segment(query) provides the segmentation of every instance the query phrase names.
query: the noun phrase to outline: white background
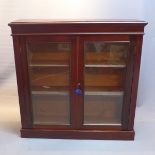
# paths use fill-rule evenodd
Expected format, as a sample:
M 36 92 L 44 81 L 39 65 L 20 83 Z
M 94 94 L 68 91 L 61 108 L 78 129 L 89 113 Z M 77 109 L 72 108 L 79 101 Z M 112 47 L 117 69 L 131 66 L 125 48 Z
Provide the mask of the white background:
M 80 154 L 114 154 L 137 154 L 150 154 L 155 155 L 155 133 L 154 135 L 155 127 L 155 109 L 155 59 L 155 0 L 0 0 L 0 154 L 36 154 Z M 133 142 L 99 141 L 85 141 L 55 140 L 21 139 L 19 136 L 20 121 L 17 95 L 13 53 L 12 39 L 10 35 L 11 33 L 10 28 L 6 25 L 10 22 L 17 19 L 24 19 L 29 19 L 102 19 L 138 19 L 147 21 L 148 23 L 145 29 L 141 67 L 138 96 L 135 127 L 136 133 L 136 140 Z

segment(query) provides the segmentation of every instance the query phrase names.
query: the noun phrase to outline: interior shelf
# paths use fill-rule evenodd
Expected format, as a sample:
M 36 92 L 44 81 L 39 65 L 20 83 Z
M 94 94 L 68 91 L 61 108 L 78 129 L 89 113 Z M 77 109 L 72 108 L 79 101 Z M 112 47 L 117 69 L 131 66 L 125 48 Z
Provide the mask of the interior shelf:
M 125 93 L 122 91 L 85 91 L 85 95 L 89 95 L 100 96 L 98 95 L 107 96 L 121 96 Z
M 32 93 L 31 91 L 32 95 L 67 95 L 70 94 L 66 91 L 67 92 L 63 91 L 32 91 Z
M 98 91 L 109 91 L 107 92 L 112 91 L 123 91 L 123 88 L 122 87 L 114 86 L 85 86 L 85 91 L 89 91 L 87 92 L 91 91 L 89 92 Z
M 31 64 L 28 66 L 33 67 L 69 67 L 69 64 Z
M 47 85 L 43 85 L 41 86 L 31 86 L 31 90 L 35 92 L 36 91 L 46 91 L 44 92 L 53 91 L 58 91 L 62 92 L 68 90 L 69 90 L 70 86 L 51 86 Z
M 124 64 L 86 64 L 85 67 L 95 67 L 99 68 L 100 67 L 104 67 L 117 68 L 125 68 L 127 66 Z

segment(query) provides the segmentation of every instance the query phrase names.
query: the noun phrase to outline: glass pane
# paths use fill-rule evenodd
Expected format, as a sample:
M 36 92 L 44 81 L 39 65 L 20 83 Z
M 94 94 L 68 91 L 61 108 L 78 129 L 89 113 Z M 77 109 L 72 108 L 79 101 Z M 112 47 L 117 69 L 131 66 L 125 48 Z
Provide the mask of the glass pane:
M 71 117 L 68 115 L 70 114 L 69 109 L 69 96 L 67 93 L 61 92 L 50 92 L 46 93 L 38 92 L 33 92 L 32 95 L 33 108 L 34 124 L 42 124 L 46 125 L 51 124 L 69 124 L 69 119 L 67 118 Z
M 98 42 L 92 41 L 94 42 L 85 42 L 84 47 L 85 58 L 84 81 L 85 92 L 84 99 L 84 125 L 100 125 L 121 124 L 121 119 L 122 109 L 124 94 L 124 85 L 126 69 L 126 61 L 127 55 L 129 51 L 129 42 Z
M 31 94 L 33 113 L 33 122 L 34 124 L 47 125 L 61 125 L 70 124 L 70 87 L 69 89 L 70 85 L 69 86 L 70 80 L 70 61 L 71 43 L 59 42 L 50 42 L 46 43 L 41 42 L 37 43 L 28 43 L 27 45 L 29 68 L 29 74 L 30 82 Z
M 69 52 L 71 48 L 71 44 L 69 43 L 63 42 L 65 43 L 53 43 L 49 42 L 45 43 L 40 42 L 42 43 L 28 43 L 28 44 L 29 58 L 30 65 L 36 65 L 55 64 L 59 65 L 63 64 L 65 65 L 69 63 L 70 56 Z
M 87 89 L 89 87 L 100 87 L 104 88 L 105 86 L 105 88 L 110 87 L 115 88 L 113 87 L 121 88 L 119 89 L 123 88 L 123 80 L 125 69 L 115 68 L 109 68 L 105 67 L 107 68 L 101 67 L 85 67 L 85 88 Z
M 123 100 L 123 95 L 122 93 L 114 92 L 85 92 L 84 116 L 84 124 L 97 125 L 107 125 L 111 124 L 113 125 L 117 124 L 121 124 L 121 112 Z
M 128 49 L 129 51 L 129 43 L 127 42 L 85 42 L 84 51 L 85 49 L 85 63 L 89 65 L 89 64 L 104 65 L 118 65 L 122 66 L 125 65 L 127 54 Z
M 67 67 L 48 67 L 50 66 L 44 67 L 33 67 L 35 66 L 31 67 L 29 71 L 30 71 L 31 77 L 31 86 L 33 89 L 34 90 L 56 90 L 60 88 L 65 90 L 69 85 L 69 68 Z

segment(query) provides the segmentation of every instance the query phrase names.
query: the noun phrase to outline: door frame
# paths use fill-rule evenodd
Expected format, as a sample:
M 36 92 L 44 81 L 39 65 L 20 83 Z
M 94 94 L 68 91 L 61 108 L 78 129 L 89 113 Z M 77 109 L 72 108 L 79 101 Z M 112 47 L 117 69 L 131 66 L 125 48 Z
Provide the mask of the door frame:
M 84 93 L 81 95 L 80 99 L 80 103 L 78 103 L 79 107 L 83 113 L 82 112 L 79 116 L 80 120 L 81 118 L 80 123 L 81 123 L 80 126 L 81 129 L 89 129 L 87 130 L 93 129 L 110 130 L 108 129 L 121 130 L 127 130 L 128 128 L 128 120 L 130 109 L 130 99 L 133 73 L 133 64 L 134 42 L 129 35 L 125 34 L 113 34 L 109 35 L 84 35 L 79 37 L 79 50 L 78 63 L 79 69 L 78 67 L 79 76 L 79 80 L 81 84 L 81 87 L 83 91 L 84 92 L 84 42 L 87 41 L 100 41 L 111 42 L 109 41 L 116 42 L 129 42 L 129 50 L 127 54 L 127 58 L 125 75 L 124 80 L 125 78 L 124 87 L 124 93 L 122 109 L 122 116 L 121 125 L 84 125 Z
M 24 83 L 22 87 L 27 89 L 24 91 L 23 96 L 25 96 L 25 100 L 26 98 L 24 105 L 26 105 L 25 109 L 22 103 L 21 105 L 22 109 L 24 109 L 25 112 L 22 113 L 25 115 L 21 115 L 21 119 L 25 121 L 21 121 L 25 123 L 25 125 L 21 127 L 23 128 L 27 128 L 42 129 L 63 129 L 61 130 L 70 129 L 74 129 L 76 125 L 76 107 L 73 105 L 76 104 L 76 97 L 74 91 L 76 86 L 77 80 L 77 71 L 76 60 L 77 62 L 76 53 L 76 41 L 74 36 L 60 35 L 56 35 L 34 36 L 28 36 L 30 35 L 22 37 L 21 44 L 21 53 L 22 63 L 23 61 L 24 65 L 19 67 L 21 71 L 22 69 L 25 74 L 25 78 Z M 28 70 L 29 70 L 28 66 L 27 51 L 27 47 L 26 47 L 28 42 L 34 43 L 43 42 L 47 43 L 48 42 L 70 42 L 72 46 L 71 47 L 70 69 L 70 79 L 69 83 L 70 83 L 69 89 L 70 93 L 70 124 L 64 125 L 38 125 L 40 124 L 34 125 L 33 122 L 33 116 L 32 103 L 31 96 L 30 81 L 29 74 Z

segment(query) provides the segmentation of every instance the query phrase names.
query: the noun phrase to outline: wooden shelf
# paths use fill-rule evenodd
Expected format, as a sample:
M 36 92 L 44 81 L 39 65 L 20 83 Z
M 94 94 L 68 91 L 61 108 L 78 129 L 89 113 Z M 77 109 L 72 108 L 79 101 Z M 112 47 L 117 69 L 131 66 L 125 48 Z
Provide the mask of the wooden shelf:
M 127 66 L 124 64 L 116 64 L 118 65 L 110 64 L 86 64 L 85 67 L 91 67 L 95 68 L 93 67 L 97 68 L 104 67 L 105 68 L 109 68 L 107 67 L 112 68 L 124 68 Z
M 65 64 L 31 64 L 28 66 L 33 67 L 71 67 L 69 65 Z
M 32 93 L 31 91 L 32 95 L 69 95 L 69 92 L 68 94 L 66 90 L 66 92 L 64 91 L 32 91 Z
M 89 91 L 87 92 L 91 91 L 89 92 L 98 91 L 102 91 L 100 92 L 106 91 L 104 92 L 109 91 L 107 92 L 113 91 L 111 92 L 115 91 L 119 91 L 120 92 L 124 90 L 122 89 L 124 88 L 120 87 L 115 86 L 117 87 L 113 86 L 85 86 L 85 91 Z
M 96 96 L 123 96 L 124 92 L 122 91 L 85 91 L 85 95 Z
M 46 91 L 44 92 L 48 91 L 46 92 L 51 91 L 58 91 L 62 92 L 70 89 L 70 86 L 54 86 L 44 85 L 40 86 L 34 85 L 36 86 L 31 86 L 31 91 Z

